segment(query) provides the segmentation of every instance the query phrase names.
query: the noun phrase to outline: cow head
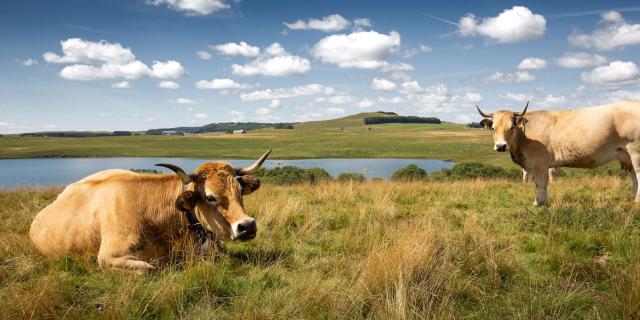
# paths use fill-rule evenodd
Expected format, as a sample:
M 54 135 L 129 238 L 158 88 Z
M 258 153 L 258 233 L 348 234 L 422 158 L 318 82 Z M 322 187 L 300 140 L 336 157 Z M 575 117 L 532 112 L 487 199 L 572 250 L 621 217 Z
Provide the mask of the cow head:
M 225 162 L 212 162 L 206 163 L 197 168 L 193 174 L 186 174 L 181 168 L 171 164 L 156 164 L 173 170 L 179 176 L 183 184 L 188 186 L 186 191 L 181 194 L 175 203 L 179 209 L 185 211 L 193 210 L 197 218 L 208 231 L 212 232 L 222 239 L 247 241 L 256 237 L 257 227 L 255 219 L 248 216 L 245 211 L 242 197 L 251 193 L 260 187 L 260 180 L 252 174 L 259 170 L 271 151 L 269 150 L 250 166 L 243 168 L 236 168 Z
M 516 128 L 523 126 L 526 120 L 523 116 L 526 114 L 529 102 L 527 102 L 522 112 L 514 112 L 506 110 L 497 111 L 490 114 L 483 113 L 476 104 L 476 107 L 481 116 L 485 118 L 483 121 L 489 121 L 494 131 L 493 137 L 494 139 L 494 150 L 500 152 L 508 151 L 508 142 L 513 141 L 516 135 Z M 488 118 L 492 118 L 492 120 L 486 119 Z

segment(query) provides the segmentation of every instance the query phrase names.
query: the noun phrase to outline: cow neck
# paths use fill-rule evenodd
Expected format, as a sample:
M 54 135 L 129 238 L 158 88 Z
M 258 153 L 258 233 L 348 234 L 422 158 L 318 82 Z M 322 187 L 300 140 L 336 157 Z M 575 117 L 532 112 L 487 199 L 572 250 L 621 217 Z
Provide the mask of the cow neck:
M 526 160 L 520 149 L 520 145 L 525 138 L 522 128 L 517 127 L 513 136 L 509 140 L 509 150 L 512 161 L 524 168 L 525 159 Z

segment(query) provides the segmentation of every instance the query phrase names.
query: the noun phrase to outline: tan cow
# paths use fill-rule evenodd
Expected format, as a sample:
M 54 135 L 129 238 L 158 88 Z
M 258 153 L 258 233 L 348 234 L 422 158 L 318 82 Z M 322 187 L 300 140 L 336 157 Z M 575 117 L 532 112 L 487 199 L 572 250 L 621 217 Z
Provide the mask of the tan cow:
M 37 249 L 45 255 L 58 256 L 74 253 L 96 253 L 100 266 L 143 273 L 155 268 L 151 264 L 167 257 L 174 245 L 188 233 L 188 226 L 212 235 L 221 240 L 250 240 L 256 236 L 257 228 L 255 220 L 246 214 L 243 203 L 243 195 L 247 195 L 259 188 L 261 182 L 251 174 L 259 169 L 269 154 L 270 149 L 252 165 L 246 168 L 235 168 L 225 162 L 210 162 L 202 165 L 192 174 L 187 174 L 179 167 L 169 164 L 158 164 L 176 172 L 176 174 L 141 174 L 123 170 L 107 170 L 96 173 L 66 187 L 56 200 L 37 214 L 31 226 L 30 237 Z
M 559 172 L 559 168 L 555 167 L 553 167 L 548 169 L 548 172 L 549 182 L 553 183 L 556 179 Z M 528 172 L 524 169 L 522 169 L 522 180 L 523 182 L 527 182 L 529 180 L 533 179 L 533 175 Z
M 640 179 L 640 101 L 624 101 L 607 105 L 574 110 L 554 111 L 537 111 L 527 112 L 528 102 L 523 111 L 519 113 L 506 110 L 497 111 L 487 115 L 476 106 L 481 116 L 493 119 L 494 138 L 494 150 L 501 152 L 509 151 L 513 161 L 529 172 L 533 173 L 537 190 L 534 205 L 540 205 L 547 201 L 548 168 L 559 167 L 593 168 L 617 159 L 623 168 L 632 172 L 633 192 L 631 198 L 640 203 L 640 193 L 638 189 L 638 179 Z

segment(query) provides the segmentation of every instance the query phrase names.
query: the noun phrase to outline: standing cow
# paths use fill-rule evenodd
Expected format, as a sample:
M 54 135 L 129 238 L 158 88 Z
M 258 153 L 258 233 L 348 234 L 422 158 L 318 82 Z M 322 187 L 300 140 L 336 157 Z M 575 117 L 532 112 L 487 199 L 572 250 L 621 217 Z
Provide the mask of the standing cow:
M 256 220 L 246 215 L 242 198 L 259 188 L 261 182 L 251 174 L 259 169 L 269 154 L 270 149 L 252 165 L 245 168 L 236 168 L 225 162 L 210 162 L 202 165 L 192 174 L 188 174 L 178 167 L 170 164 L 157 164 L 175 171 L 175 175 L 140 174 L 124 170 L 107 170 L 96 173 L 66 187 L 56 200 L 36 215 L 30 229 L 30 237 L 37 249 L 45 255 L 58 256 L 73 253 L 97 253 L 99 266 L 143 273 L 154 268 L 150 263 L 168 256 L 172 247 L 190 230 L 195 231 L 200 238 L 209 234 L 223 240 L 250 240 L 256 236 L 257 229 Z
M 547 201 L 548 168 L 559 167 L 593 168 L 617 159 L 625 170 L 631 171 L 633 186 L 632 199 L 640 203 L 640 193 L 638 189 L 638 179 L 640 179 L 640 101 L 625 101 L 606 105 L 575 110 L 553 111 L 534 111 L 527 113 L 528 101 L 522 113 L 503 110 L 488 114 L 483 112 L 476 106 L 479 113 L 485 118 L 492 118 L 494 150 L 500 152 L 509 151 L 513 161 L 529 172 L 533 173 L 537 190 L 534 205 L 541 205 Z

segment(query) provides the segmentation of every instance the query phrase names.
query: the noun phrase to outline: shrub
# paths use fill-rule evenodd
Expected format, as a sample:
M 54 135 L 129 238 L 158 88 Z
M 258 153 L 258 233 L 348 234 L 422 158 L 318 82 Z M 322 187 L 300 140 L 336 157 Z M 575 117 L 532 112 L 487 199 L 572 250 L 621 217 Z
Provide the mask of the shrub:
M 162 171 L 154 169 L 130 169 L 130 171 L 138 173 L 147 174 L 161 174 L 162 172 Z
M 364 182 L 367 180 L 363 173 L 342 173 L 338 175 L 337 180 L 343 182 Z
M 521 170 L 516 168 L 506 169 L 498 166 L 481 164 L 482 163 L 460 163 L 455 165 L 450 169 L 444 169 L 431 173 L 430 177 L 436 180 L 457 179 L 493 178 L 513 178 L 517 179 L 521 178 Z
M 305 169 L 293 166 L 285 166 L 281 167 L 277 167 L 269 169 L 263 167 L 256 175 L 264 181 L 268 181 L 269 183 L 282 184 L 316 183 L 324 180 L 328 180 L 332 179 L 331 175 L 325 170 L 321 168 L 313 168 Z
M 391 177 L 391 180 L 398 181 L 412 181 L 423 180 L 427 178 L 428 174 L 425 170 L 421 168 L 414 164 L 410 164 L 404 168 L 395 171 Z
M 396 116 L 378 116 L 364 117 L 363 121 L 365 125 L 377 124 L 390 123 L 419 123 L 440 124 L 441 120 L 437 118 L 433 117 L 428 117 L 406 116 L 400 116 L 394 115 Z

